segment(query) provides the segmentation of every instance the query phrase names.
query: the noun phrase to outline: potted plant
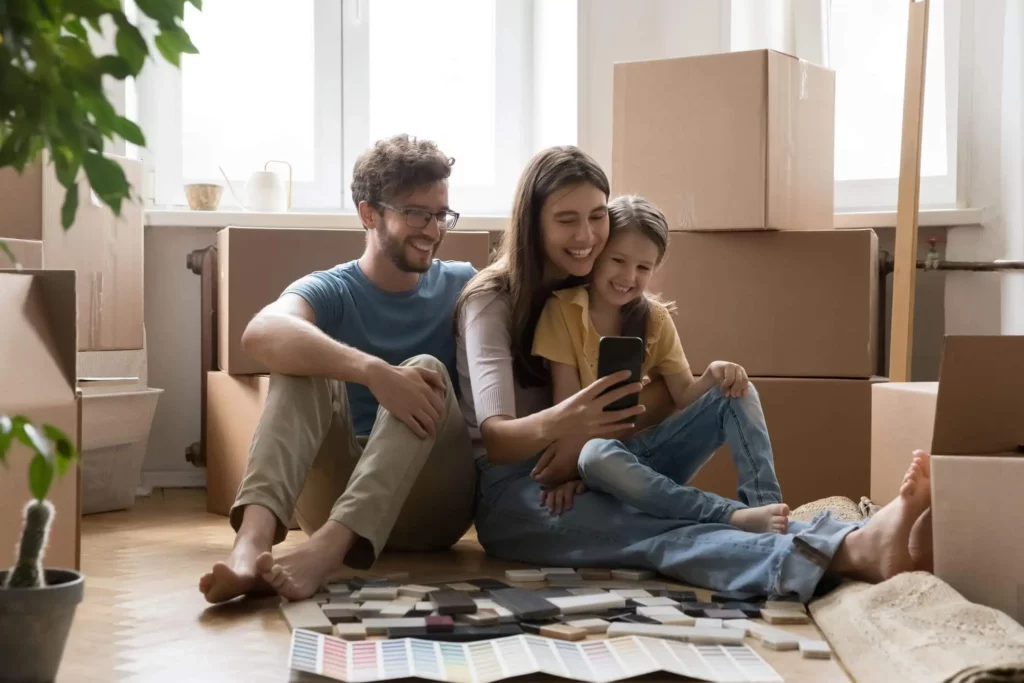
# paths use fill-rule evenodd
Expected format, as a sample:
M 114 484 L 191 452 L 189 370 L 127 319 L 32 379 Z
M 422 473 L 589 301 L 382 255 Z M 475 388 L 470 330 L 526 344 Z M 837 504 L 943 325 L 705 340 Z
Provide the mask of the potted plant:
M 56 676 L 76 608 L 83 596 L 84 578 L 79 572 L 68 569 L 44 568 L 44 558 L 54 507 L 46 497 L 54 478 L 62 476 L 77 455 L 73 442 L 60 430 L 50 425 L 42 425 L 42 433 L 24 416 L 0 416 L 0 461 L 6 468 L 8 451 L 18 441 L 30 449 L 29 482 L 32 498 L 23 508 L 23 524 L 14 567 L 0 572 L 0 673 L 5 681 L 52 681 Z
M 103 155 L 106 141 L 120 138 L 144 148 L 146 144 L 142 131 L 131 120 L 118 114 L 104 88 L 104 79 L 122 80 L 138 76 L 151 53 L 150 44 L 170 63 L 179 67 L 182 53 L 198 53 L 182 25 L 186 3 L 201 11 L 201 0 L 135 0 L 135 6 L 153 28 L 144 32 L 124 12 L 122 0 L 0 1 L 0 168 L 11 167 L 21 173 L 45 151 L 65 192 L 61 213 L 63 229 L 71 229 L 79 206 L 78 181 L 83 171 L 94 194 L 119 217 L 122 201 L 131 197 L 132 189 L 119 164 Z M 0 572 L 0 676 L 4 681 L 29 682 L 54 680 L 76 607 L 83 597 L 84 576 L 76 571 L 44 567 L 48 528 L 55 511 L 46 496 L 55 477 L 62 475 L 77 456 L 71 439 L 51 425 L 35 426 L 27 416 L 0 415 L 0 462 L 5 463 L 12 444 L 23 443 L 33 453 L 29 466 L 30 502 L 5 501 L 4 511 L 17 507 L 25 517 L 15 566 Z M 93 52 L 97 35 L 108 40 L 113 51 L 107 54 Z M 14 254 L 0 238 L 0 268 L 7 257 L 18 268 Z M 18 387 L 3 387 L 4 393 L 17 393 Z

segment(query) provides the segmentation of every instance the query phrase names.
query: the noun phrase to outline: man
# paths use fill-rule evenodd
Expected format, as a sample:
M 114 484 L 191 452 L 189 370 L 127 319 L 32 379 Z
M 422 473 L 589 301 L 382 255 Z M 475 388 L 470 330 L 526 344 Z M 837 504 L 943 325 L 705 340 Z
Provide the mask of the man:
M 472 523 L 476 474 L 468 435 L 451 377 L 456 377 L 453 309 L 461 289 L 476 272 L 470 264 L 438 261 L 433 258 L 447 230 L 453 228 L 459 215 L 449 209 L 447 185 L 452 163 L 434 144 L 403 135 L 380 141 L 356 162 L 351 192 L 368 239 L 361 258 L 300 279 L 252 319 L 242 338 L 243 349 L 271 370 L 269 395 L 252 443 L 247 468 L 229 518 L 237 536 L 231 555 L 200 579 L 199 589 L 214 604 L 244 594 L 272 589 L 292 601 L 309 597 L 343 565 L 368 569 L 385 546 L 414 550 L 447 548 L 459 539 Z M 284 539 L 293 511 L 309 539 L 293 550 L 273 557 L 272 546 Z

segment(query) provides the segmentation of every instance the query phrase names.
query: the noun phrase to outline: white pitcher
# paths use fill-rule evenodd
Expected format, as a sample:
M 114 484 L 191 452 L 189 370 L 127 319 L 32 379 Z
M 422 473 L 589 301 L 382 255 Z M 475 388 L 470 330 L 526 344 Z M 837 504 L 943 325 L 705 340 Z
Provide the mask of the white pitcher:
M 272 160 L 265 163 L 264 171 L 257 171 L 252 173 L 243 190 L 243 199 L 239 197 L 226 173 L 219 167 L 235 200 L 245 211 L 262 212 L 285 212 L 291 208 L 292 198 L 292 167 L 288 162 Z M 267 170 L 267 166 L 272 163 L 279 163 L 287 165 L 289 171 L 287 193 L 280 176 L 274 172 Z

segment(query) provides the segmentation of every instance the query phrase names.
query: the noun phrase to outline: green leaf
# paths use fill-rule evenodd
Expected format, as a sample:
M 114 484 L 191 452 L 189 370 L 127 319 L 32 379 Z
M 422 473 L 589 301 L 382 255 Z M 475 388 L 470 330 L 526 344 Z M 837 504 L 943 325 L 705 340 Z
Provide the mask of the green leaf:
M 5 415 L 0 415 L 0 461 L 6 468 L 6 455 L 12 442 L 12 428 L 11 419 Z
M 125 20 L 119 27 L 115 42 L 115 46 L 120 56 L 129 64 L 133 75 L 138 75 L 144 65 L 145 60 L 148 55 L 148 47 L 142 34 L 137 27 L 133 26 Z
M 78 186 L 76 182 L 66 189 L 65 199 L 62 205 L 61 212 L 62 226 L 64 230 L 68 230 L 74 222 L 77 211 L 79 201 L 78 194 Z
M 202 0 L 189 0 L 194 7 L 198 10 L 202 11 Z
M 133 74 L 131 67 L 127 61 L 119 56 L 109 55 L 105 55 L 96 60 L 96 66 L 94 67 L 100 74 L 108 74 L 117 79 L 121 80 L 125 79 Z
M 12 267 L 16 268 L 20 268 L 20 264 L 17 259 L 15 255 L 8 245 L 4 241 L 0 240 L 0 252 L 3 252 L 10 261 Z
M 53 425 L 46 424 L 42 426 L 45 435 L 54 445 L 54 449 L 57 457 L 56 462 L 59 477 L 63 476 L 66 472 L 71 462 L 76 456 L 75 447 L 65 433 L 61 430 Z
M 27 422 L 20 428 L 24 438 L 19 437 L 19 439 L 39 455 L 41 455 L 52 463 L 55 458 L 51 445 L 31 422 Z
M 132 121 L 124 117 L 116 116 L 111 126 L 114 131 L 128 142 L 143 147 L 146 145 L 145 138 L 140 128 Z
M 103 201 L 109 205 L 116 215 L 120 215 L 120 209 L 121 199 L 128 196 L 129 186 L 121 166 L 112 160 L 95 152 L 91 152 L 86 155 L 83 163 L 91 187 Z
M 162 31 L 154 40 L 155 44 L 165 58 L 170 62 L 176 66 L 180 66 L 180 54 L 185 53 L 194 54 L 198 54 L 198 50 L 194 45 L 186 32 L 180 28 L 170 28 Z
M 88 40 L 88 36 L 87 31 L 80 18 L 73 18 L 64 23 L 64 28 L 67 30 L 73 35 L 83 40 Z
M 49 490 L 53 478 L 54 470 L 53 465 L 42 456 L 37 454 L 31 461 L 29 471 L 29 477 L 30 489 L 34 497 L 38 500 L 44 500 Z

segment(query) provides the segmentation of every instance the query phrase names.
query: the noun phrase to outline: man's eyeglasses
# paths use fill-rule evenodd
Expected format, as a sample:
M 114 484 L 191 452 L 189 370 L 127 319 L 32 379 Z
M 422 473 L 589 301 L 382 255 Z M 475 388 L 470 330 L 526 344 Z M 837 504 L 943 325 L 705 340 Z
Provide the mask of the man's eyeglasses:
M 436 219 L 440 228 L 446 230 L 450 230 L 454 228 L 459 218 L 459 213 L 449 210 L 445 210 L 437 213 L 433 213 L 424 209 L 416 208 L 400 208 L 380 201 L 379 205 L 392 210 L 403 215 L 407 226 L 416 229 L 422 229 L 426 227 L 432 218 Z

